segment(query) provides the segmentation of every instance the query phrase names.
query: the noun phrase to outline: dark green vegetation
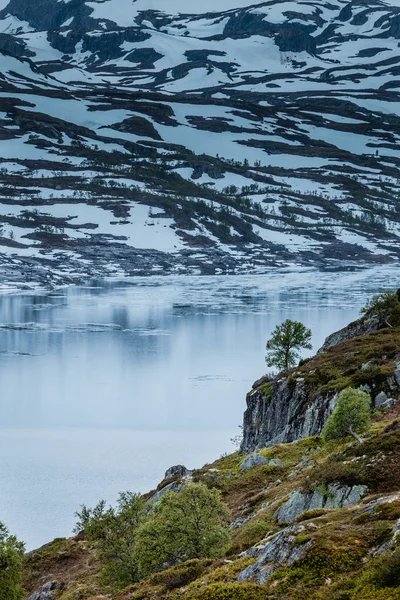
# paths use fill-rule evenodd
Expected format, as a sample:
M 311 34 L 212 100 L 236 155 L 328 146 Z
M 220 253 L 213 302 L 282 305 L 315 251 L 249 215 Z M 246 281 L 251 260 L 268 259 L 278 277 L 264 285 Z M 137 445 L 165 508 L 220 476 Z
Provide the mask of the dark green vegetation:
M 120 588 L 138 581 L 142 577 L 165 569 L 165 565 L 170 566 L 194 559 L 218 558 L 229 548 L 231 540 L 227 507 L 222 503 L 219 491 L 215 489 L 209 489 L 204 484 L 191 484 L 186 486 L 179 492 L 167 492 L 156 506 L 146 504 L 144 497 L 127 492 L 121 493 L 116 508 L 111 507 L 107 508 L 103 500 L 92 510 L 84 506 L 78 516 L 76 532 L 84 531 L 87 538 L 95 547 L 100 557 L 103 566 L 101 574 L 104 581 Z
M 274 366 L 280 369 L 286 370 L 295 366 L 300 356 L 298 352 L 301 348 L 308 349 L 312 349 L 311 338 L 312 337 L 311 330 L 307 328 L 300 322 L 294 321 L 288 319 L 273 330 L 271 339 L 267 341 L 266 348 L 267 351 L 266 362 L 268 366 Z
M 340 393 L 336 407 L 326 424 L 322 433 L 323 438 L 328 441 L 332 439 L 344 438 L 350 435 L 354 437 L 359 443 L 363 443 L 357 434 L 363 433 L 369 429 L 371 424 L 371 399 L 369 395 L 362 391 L 348 388 Z
M 10 535 L 4 524 L 0 523 L 0 600 L 20 600 L 24 595 L 21 585 L 22 579 L 22 568 L 24 552 L 24 544 L 18 541 L 15 536 Z
M 400 288 L 396 291 L 391 291 L 375 295 L 367 302 L 366 306 L 362 309 L 362 313 L 367 317 L 373 317 L 382 318 L 387 326 L 391 327 L 391 326 L 400 324 Z

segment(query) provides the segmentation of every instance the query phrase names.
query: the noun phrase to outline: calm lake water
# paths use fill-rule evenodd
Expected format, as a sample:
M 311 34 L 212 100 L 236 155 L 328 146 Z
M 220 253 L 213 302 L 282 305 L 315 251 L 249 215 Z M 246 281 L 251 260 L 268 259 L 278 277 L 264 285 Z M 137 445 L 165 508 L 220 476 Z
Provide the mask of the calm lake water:
M 74 513 L 82 503 L 92 504 L 102 497 L 113 503 L 119 491 L 127 489 L 143 492 L 155 487 L 168 467 L 177 463 L 198 467 L 232 448 L 230 438 L 238 433 L 245 405 L 245 395 L 254 380 L 265 372 L 264 355 L 265 342 L 276 325 L 288 317 L 301 320 L 312 329 L 314 348 L 318 348 L 328 334 L 356 318 L 367 297 L 373 293 L 400 286 L 400 267 L 381 267 L 357 272 L 274 272 L 263 276 L 143 278 L 121 283 L 111 282 L 43 294 L 0 297 L 0 517 L 31 549 L 59 536 L 70 535 L 74 522 Z

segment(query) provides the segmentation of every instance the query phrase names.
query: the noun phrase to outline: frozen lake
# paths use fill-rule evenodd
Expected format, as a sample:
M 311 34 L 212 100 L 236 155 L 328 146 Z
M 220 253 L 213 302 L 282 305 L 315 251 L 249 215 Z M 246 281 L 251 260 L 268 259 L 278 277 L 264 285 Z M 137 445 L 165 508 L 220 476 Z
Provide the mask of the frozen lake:
M 245 405 L 245 395 L 254 380 L 265 372 L 264 347 L 272 329 L 287 317 L 302 321 L 313 330 L 314 349 L 318 348 L 328 334 L 355 319 L 369 294 L 400 286 L 400 267 L 381 267 L 357 272 L 274 272 L 263 276 L 143 278 L 121 283 L 110 282 L 82 288 L 72 288 L 47 294 L 0 296 L 0 519 L 32 549 L 56 537 L 70 535 L 74 522 L 74 512 L 83 503 L 92 504 L 102 497 L 113 503 L 119 491 L 127 489 L 143 492 L 155 487 L 168 467 L 179 462 L 197 468 L 232 448 L 230 438 L 238 433 Z

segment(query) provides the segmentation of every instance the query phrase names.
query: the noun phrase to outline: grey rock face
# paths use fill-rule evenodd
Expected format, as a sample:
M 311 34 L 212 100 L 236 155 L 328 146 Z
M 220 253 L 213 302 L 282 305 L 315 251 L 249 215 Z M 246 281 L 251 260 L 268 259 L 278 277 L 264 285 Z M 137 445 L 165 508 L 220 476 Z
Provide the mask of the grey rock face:
M 258 466 L 262 466 L 268 464 L 268 460 L 264 457 L 256 453 L 254 453 L 249 456 L 241 463 L 240 468 L 244 470 L 250 469 Z
M 157 504 L 160 502 L 164 495 L 168 493 L 168 492 L 177 491 L 181 488 L 181 484 L 180 484 L 176 482 L 172 482 L 164 487 L 153 495 L 148 501 L 151 504 Z
M 363 495 L 367 493 L 368 487 L 360 485 L 351 487 L 347 486 L 340 486 L 337 484 L 330 484 L 327 489 L 327 493 L 323 494 L 321 491 L 317 490 L 310 494 L 305 494 L 301 492 L 297 491 L 292 494 L 287 502 L 277 510 L 274 516 L 280 523 L 293 523 L 298 515 L 306 511 L 321 508 L 332 509 L 345 507 L 357 503 Z
M 250 556 L 257 557 L 257 561 L 245 569 L 239 574 L 238 579 L 240 582 L 251 580 L 261 584 L 266 582 L 274 572 L 281 566 L 285 564 L 290 565 L 306 556 L 308 549 L 312 546 L 312 541 L 299 545 L 295 543 L 296 536 L 305 530 L 304 525 L 292 525 L 275 534 L 267 537 L 259 545 L 252 548 L 247 554 Z
M 381 392 L 376 396 L 375 401 L 375 407 L 378 409 L 385 409 L 390 408 L 395 404 L 395 400 L 393 398 L 389 398 L 386 394 L 385 392 Z
M 322 347 L 319 349 L 318 354 L 320 354 L 332 347 L 347 340 L 374 332 L 381 328 L 384 324 L 383 320 L 377 317 L 371 317 L 358 320 L 339 331 L 334 333 L 327 337 Z
M 396 369 L 394 375 L 396 382 L 400 387 L 400 362 L 399 360 L 396 364 Z
M 277 467 L 277 468 L 285 466 L 285 462 L 280 459 L 272 458 L 274 459 L 269 459 L 267 462 L 269 467 Z
M 63 585 L 56 582 L 49 582 L 44 585 L 40 591 L 29 596 L 28 600 L 54 600 L 57 596 L 57 592 L 62 589 L 64 589 Z
M 254 390 L 247 395 L 247 408 L 244 417 L 242 452 L 247 453 L 260 448 L 272 446 L 279 443 L 291 442 L 301 438 L 319 434 L 336 403 L 336 396 L 332 394 L 326 396 L 318 395 L 310 402 L 309 386 L 302 380 L 295 381 L 284 379 L 272 382 L 272 393 L 270 398 L 266 398 L 264 392 L 260 389 Z
M 183 465 L 176 465 L 171 467 L 166 471 L 165 475 L 165 479 L 167 479 L 173 477 L 184 477 L 189 476 L 193 473 Z

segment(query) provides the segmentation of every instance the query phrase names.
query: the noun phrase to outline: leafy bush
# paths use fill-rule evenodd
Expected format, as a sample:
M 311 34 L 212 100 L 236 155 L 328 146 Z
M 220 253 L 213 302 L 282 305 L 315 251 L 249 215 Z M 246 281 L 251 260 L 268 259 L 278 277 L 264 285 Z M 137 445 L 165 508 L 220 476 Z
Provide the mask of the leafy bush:
M 219 490 L 209 489 L 203 484 L 188 484 L 182 491 L 167 493 L 145 522 L 139 528 L 136 541 L 136 555 L 142 574 L 148 574 L 172 565 L 198 558 L 216 558 L 222 556 L 229 546 L 231 538 L 227 508 L 221 499 Z
M 365 432 L 371 427 L 371 400 L 369 395 L 363 391 L 347 388 L 341 392 L 337 401 L 337 405 L 324 427 L 322 434 L 323 438 L 327 441 L 333 439 L 344 438 L 350 435 L 354 437 L 362 444 L 362 441 L 357 434 Z
M 120 493 L 116 508 L 110 507 L 106 509 L 106 504 L 102 499 L 93 510 L 82 505 L 81 512 L 76 513 L 78 521 L 74 531 L 78 532 L 84 530 L 89 540 L 95 543 L 99 550 L 103 565 L 103 575 L 106 580 L 117 584 L 118 587 L 123 587 L 137 581 L 139 576 L 135 547 L 137 529 L 139 525 L 145 518 L 147 514 L 144 499 L 139 495 L 128 492 Z
M 360 311 L 368 317 L 379 317 L 384 319 L 389 326 L 400 320 L 400 288 L 396 292 L 392 291 L 382 293 L 373 296 Z
M 120 588 L 136 583 L 142 577 L 187 562 L 180 568 L 171 569 L 159 580 L 166 588 L 173 588 L 192 580 L 205 567 L 201 561 L 188 563 L 191 559 L 216 558 L 224 554 L 231 540 L 227 508 L 220 498 L 220 494 L 216 489 L 210 490 L 204 484 L 190 484 L 178 492 L 168 492 L 157 507 L 147 504 L 142 496 L 128 492 L 121 493 L 116 506 L 107 508 L 103 499 L 92 509 L 82 506 L 81 511 L 76 514 L 78 521 L 74 531 L 85 531 L 88 540 L 94 543 L 98 550 L 103 566 L 102 574 L 105 580 Z
M 0 600 L 20 600 L 25 596 L 21 586 L 24 551 L 24 544 L 18 541 L 15 536 L 10 535 L 6 527 L 0 522 Z

